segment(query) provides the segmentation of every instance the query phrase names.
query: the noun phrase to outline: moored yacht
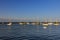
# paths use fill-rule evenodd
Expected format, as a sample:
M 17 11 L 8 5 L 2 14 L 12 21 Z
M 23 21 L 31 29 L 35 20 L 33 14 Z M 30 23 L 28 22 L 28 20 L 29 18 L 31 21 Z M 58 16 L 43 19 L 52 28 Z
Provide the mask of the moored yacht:
M 44 26 L 48 26 L 48 24 L 41 24 Z
M 49 23 L 47 24 L 49 25 L 53 25 L 53 23 L 51 22 Z
M 11 21 L 10 23 L 6 24 L 8 25 L 12 25 Z
M 55 27 L 56 26 L 60 25 L 59 23 L 54 23 Z

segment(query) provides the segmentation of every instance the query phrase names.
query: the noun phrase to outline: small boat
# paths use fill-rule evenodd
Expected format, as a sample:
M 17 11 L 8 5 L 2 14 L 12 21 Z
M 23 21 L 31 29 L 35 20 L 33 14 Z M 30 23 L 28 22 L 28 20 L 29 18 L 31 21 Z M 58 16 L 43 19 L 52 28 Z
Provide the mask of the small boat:
M 54 23 L 55 26 L 58 26 L 60 24 L 58 23 Z
M 28 21 L 26 24 L 30 24 Z
M 18 23 L 21 25 L 23 25 L 23 23 Z
M 25 25 L 27 23 L 23 22 L 18 23 L 21 25 Z
M 44 26 L 48 26 L 48 24 L 41 24 Z
M 12 23 L 8 23 L 7 25 L 12 25 Z
M 36 23 L 31 23 L 32 25 L 36 25 Z
M 55 27 L 56 26 L 60 25 L 59 22 L 55 21 L 57 22 L 54 22 Z
M 48 25 L 53 25 L 53 23 L 48 23 Z

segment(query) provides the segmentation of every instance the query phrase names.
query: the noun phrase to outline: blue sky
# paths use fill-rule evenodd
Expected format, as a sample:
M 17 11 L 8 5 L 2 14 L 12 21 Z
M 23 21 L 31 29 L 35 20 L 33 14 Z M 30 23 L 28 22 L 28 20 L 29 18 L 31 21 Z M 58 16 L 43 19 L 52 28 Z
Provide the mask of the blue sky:
M 54 17 L 52 18 L 56 17 L 60 17 L 60 0 L 0 0 L 0 16 L 7 17 L 39 17 L 40 18 L 45 17 L 49 18 L 50 17 Z

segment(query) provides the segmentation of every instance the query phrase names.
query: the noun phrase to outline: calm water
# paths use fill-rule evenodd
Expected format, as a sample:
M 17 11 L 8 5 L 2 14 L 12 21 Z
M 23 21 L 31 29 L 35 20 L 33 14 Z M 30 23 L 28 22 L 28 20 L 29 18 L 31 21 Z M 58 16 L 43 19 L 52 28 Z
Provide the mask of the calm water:
M 37 25 L 14 25 L 10 26 L 4 25 L 0 25 L 0 40 L 60 40 L 60 26 L 55 26 L 51 25 L 53 26 L 48 26 L 47 29 L 44 29 L 42 25 L 37 26 L 39 25 L 35 26 Z

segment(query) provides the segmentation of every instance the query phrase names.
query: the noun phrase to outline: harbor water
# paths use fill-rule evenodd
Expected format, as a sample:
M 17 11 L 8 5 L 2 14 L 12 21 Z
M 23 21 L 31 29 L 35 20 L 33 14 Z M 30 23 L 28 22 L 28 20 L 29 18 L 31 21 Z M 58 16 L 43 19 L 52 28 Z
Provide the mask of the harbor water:
M 0 25 L 0 40 L 60 40 L 60 25 L 58 26 L 51 25 L 46 27 L 45 29 L 44 26 L 40 25 L 21 25 L 15 24 L 17 25 L 9 25 L 11 26 L 5 25 Z

